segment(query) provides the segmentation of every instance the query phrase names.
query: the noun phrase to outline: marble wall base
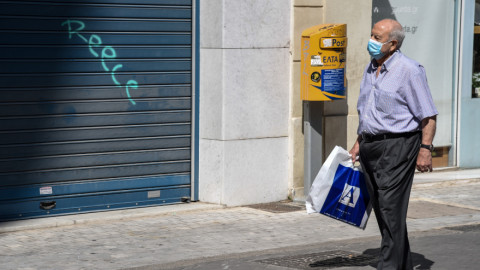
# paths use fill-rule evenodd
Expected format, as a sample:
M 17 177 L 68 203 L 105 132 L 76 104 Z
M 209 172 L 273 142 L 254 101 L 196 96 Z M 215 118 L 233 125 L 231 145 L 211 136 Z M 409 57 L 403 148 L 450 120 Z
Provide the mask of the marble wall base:
M 278 138 L 269 138 L 225 141 L 204 139 L 200 139 L 200 151 L 202 155 L 200 159 L 200 180 L 199 187 L 200 201 L 208 202 L 232 206 L 271 202 L 287 199 L 288 193 L 288 179 L 287 175 L 288 161 L 288 138 L 283 136 Z

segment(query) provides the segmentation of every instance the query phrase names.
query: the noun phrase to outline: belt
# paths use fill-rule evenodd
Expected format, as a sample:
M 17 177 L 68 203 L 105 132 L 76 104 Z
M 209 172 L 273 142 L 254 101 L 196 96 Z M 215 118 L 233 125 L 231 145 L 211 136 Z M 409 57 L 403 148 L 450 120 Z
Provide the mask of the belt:
M 368 142 L 378 141 L 395 138 L 408 137 L 415 135 L 420 133 L 420 131 L 415 131 L 415 132 L 395 133 L 390 133 L 378 134 L 372 135 L 374 134 L 363 133 L 361 134 L 362 138 L 363 141 Z

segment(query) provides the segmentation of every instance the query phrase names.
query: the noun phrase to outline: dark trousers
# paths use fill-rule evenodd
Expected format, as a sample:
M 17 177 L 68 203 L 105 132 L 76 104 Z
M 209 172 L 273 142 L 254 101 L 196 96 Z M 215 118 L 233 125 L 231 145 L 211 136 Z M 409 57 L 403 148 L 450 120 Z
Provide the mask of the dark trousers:
M 406 218 L 409 200 L 421 138 L 421 133 L 416 133 L 401 137 L 370 141 L 362 140 L 360 144 L 360 161 L 365 174 L 366 183 L 373 202 L 373 207 L 382 237 L 380 260 L 376 269 L 392 269 L 396 270 L 413 269 L 406 224 Z

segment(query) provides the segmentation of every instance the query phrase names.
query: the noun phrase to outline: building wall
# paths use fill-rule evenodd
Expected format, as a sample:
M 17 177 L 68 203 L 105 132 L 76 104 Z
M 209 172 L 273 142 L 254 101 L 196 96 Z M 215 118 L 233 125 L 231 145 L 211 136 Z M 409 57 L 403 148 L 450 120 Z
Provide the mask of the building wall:
M 347 23 L 347 29 L 348 44 L 347 51 L 347 99 L 343 102 L 329 102 L 325 104 L 325 154 L 327 155 L 337 145 L 341 146 L 348 150 L 352 147 L 357 137 L 358 115 L 356 106 L 359 94 L 359 90 L 365 66 L 370 62 L 370 57 L 366 48 L 370 36 L 371 28 L 371 12 L 372 8 L 370 0 L 325 0 L 325 22 L 330 23 Z
M 200 86 L 199 197 L 201 201 L 223 204 L 230 206 L 276 201 L 286 199 L 288 194 L 288 121 L 290 69 L 290 34 L 291 0 L 201 0 L 200 5 Z
M 290 198 L 301 199 L 304 192 L 303 182 L 304 172 L 304 147 L 303 124 L 303 109 L 302 102 L 300 98 L 300 72 L 301 50 L 301 34 L 303 30 L 314 25 L 323 24 L 324 20 L 324 0 L 293 0 L 293 7 L 292 29 L 291 42 L 291 52 L 292 56 L 291 63 L 291 79 L 289 102 L 289 155 L 291 162 L 289 162 L 289 194 Z
M 249 0 L 245 1 L 225 0 L 203 0 L 200 4 L 200 52 L 201 56 L 200 71 L 200 135 L 199 198 L 203 201 L 231 205 L 237 205 L 267 202 L 289 198 L 303 199 L 304 142 L 302 130 L 303 122 L 299 83 L 300 73 L 300 48 L 301 32 L 310 26 L 328 23 L 346 23 L 349 42 L 347 53 L 347 100 L 325 103 L 324 110 L 325 119 L 324 150 L 327 155 L 336 144 L 349 149 L 355 140 L 358 121 L 356 106 L 361 78 L 365 64 L 370 60 L 365 48 L 370 35 L 371 19 L 371 0 Z
M 318 142 L 323 144 L 324 158 L 337 145 L 341 146 L 348 150 L 352 147 L 357 136 L 358 116 L 356 108 L 360 85 L 365 65 L 369 62 L 370 58 L 366 49 L 366 45 L 370 37 L 372 4 L 370 0 L 294 0 L 292 43 L 292 75 L 290 101 L 289 128 L 289 154 L 291 158 L 289 174 L 289 180 L 290 196 L 298 200 L 302 200 L 304 192 L 303 186 L 304 158 L 304 140 L 302 131 L 303 121 L 302 101 L 300 99 L 300 62 L 301 58 L 300 51 L 301 32 L 308 27 L 320 24 L 343 23 L 347 24 L 347 35 L 348 39 L 346 72 L 347 80 L 347 99 L 343 101 L 324 102 L 324 127 L 323 142 Z

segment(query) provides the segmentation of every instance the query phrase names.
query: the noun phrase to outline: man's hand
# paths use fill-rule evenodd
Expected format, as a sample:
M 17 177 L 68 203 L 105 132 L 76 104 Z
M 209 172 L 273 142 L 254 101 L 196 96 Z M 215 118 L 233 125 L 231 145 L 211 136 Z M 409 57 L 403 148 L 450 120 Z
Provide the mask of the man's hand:
M 354 145 L 350 151 L 349 152 L 349 153 L 352 157 L 352 163 L 355 163 L 357 159 L 357 158 L 359 155 L 359 144 L 360 136 L 359 136 L 356 141 Z
M 417 158 L 417 164 L 416 166 L 417 170 L 423 173 L 424 172 L 432 172 L 432 157 L 431 153 L 428 149 L 422 148 L 421 147 Z

